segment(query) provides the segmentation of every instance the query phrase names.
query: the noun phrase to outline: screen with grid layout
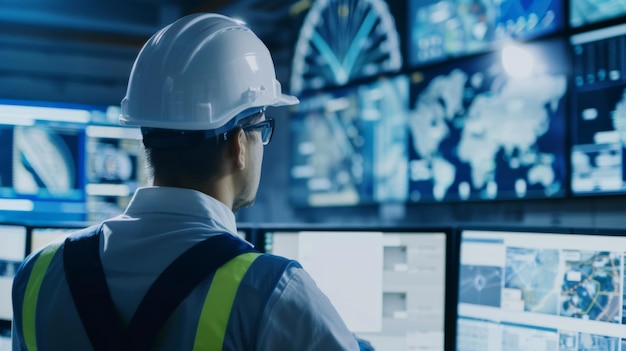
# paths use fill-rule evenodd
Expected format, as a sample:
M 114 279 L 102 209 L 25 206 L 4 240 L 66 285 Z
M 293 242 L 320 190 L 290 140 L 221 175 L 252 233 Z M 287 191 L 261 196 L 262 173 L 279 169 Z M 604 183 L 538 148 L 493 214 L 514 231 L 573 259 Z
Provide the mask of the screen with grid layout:
M 626 330 L 624 314 L 624 255 L 626 251 L 626 237 L 622 236 L 591 234 L 567 234 L 543 232 L 464 230 L 460 236 L 460 251 L 456 351 L 535 350 L 572 351 L 585 350 L 597 350 L 612 351 L 624 350 Z
M 372 344 L 377 351 L 423 350 L 427 351 L 444 350 L 444 338 L 446 261 L 446 244 L 447 236 L 445 232 L 358 231 L 312 230 L 303 231 L 269 230 L 264 232 L 266 252 L 298 260 L 329 298 L 351 331 Z

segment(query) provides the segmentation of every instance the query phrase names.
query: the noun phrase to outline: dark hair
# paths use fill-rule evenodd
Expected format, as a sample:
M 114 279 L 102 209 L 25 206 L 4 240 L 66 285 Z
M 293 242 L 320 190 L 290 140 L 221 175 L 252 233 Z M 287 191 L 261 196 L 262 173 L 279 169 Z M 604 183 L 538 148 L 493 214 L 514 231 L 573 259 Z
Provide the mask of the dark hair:
M 198 134 L 189 133 L 190 142 L 183 146 L 163 148 L 146 146 L 145 150 L 146 158 L 146 167 L 150 177 L 159 177 L 161 180 L 174 185 L 182 178 L 186 179 L 194 184 L 198 184 L 206 180 L 220 175 L 223 164 L 223 151 L 228 139 L 230 138 L 245 125 L 253 123 L 263 116 L 259 113 L 245 118 L 239 121 L 234 128 L 224 134 L 208 138 L 198 138 Z

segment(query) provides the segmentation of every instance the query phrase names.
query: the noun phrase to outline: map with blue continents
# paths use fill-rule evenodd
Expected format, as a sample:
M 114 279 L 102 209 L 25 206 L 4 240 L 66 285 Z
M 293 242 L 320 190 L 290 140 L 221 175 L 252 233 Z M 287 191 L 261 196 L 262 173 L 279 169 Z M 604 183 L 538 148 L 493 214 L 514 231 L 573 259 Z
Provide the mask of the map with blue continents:
M 543 42 L 526 49 L 528 54 L 535 58 L 535 63 L 526 76 L 513 76 L 506 68 L 498 52 L 483 55 L 441 65 L 413 74 L 410 96 L 411 110 L 408 117 L 409 135 L 410 201 L 451 201 L 554 197 L 564 195 L 565 185 L 564 103 L 567 90 L 565 48 L 561 42 Z

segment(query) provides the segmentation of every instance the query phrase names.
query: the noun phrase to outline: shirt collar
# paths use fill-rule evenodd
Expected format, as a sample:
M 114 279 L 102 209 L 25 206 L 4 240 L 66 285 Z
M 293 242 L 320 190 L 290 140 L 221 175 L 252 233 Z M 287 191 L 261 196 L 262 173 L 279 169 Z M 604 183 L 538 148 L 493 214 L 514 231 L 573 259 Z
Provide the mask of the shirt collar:
M 214 198 L 199 191 L 183 188 L 150 186 L 137 189 L 123 215 L 134 217 L 144 217 L 149 214 L 162 213 L 201 217 L 212 220 L 221 225 L 227 230 L 232 233 L 236 233 L 237 228 L 235 216 L 231 209 L 221 202 Z

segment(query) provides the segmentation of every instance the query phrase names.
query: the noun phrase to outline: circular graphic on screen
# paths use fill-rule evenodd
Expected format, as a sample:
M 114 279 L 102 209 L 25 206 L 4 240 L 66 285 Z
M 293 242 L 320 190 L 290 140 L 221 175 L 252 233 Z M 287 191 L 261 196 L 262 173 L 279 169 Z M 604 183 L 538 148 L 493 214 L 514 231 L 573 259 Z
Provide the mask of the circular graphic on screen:
M 292 94 L 298 95 L 302 92 L 330 86 L 341 86 L 356 78 L 371 76 L 400 69 L 402 65 L 402 56 L 399 39 L 394 20 L 386 3 L 382 0 L 319 0 L 314 2 L 304 20 L 294 52 L 290 85 Z

